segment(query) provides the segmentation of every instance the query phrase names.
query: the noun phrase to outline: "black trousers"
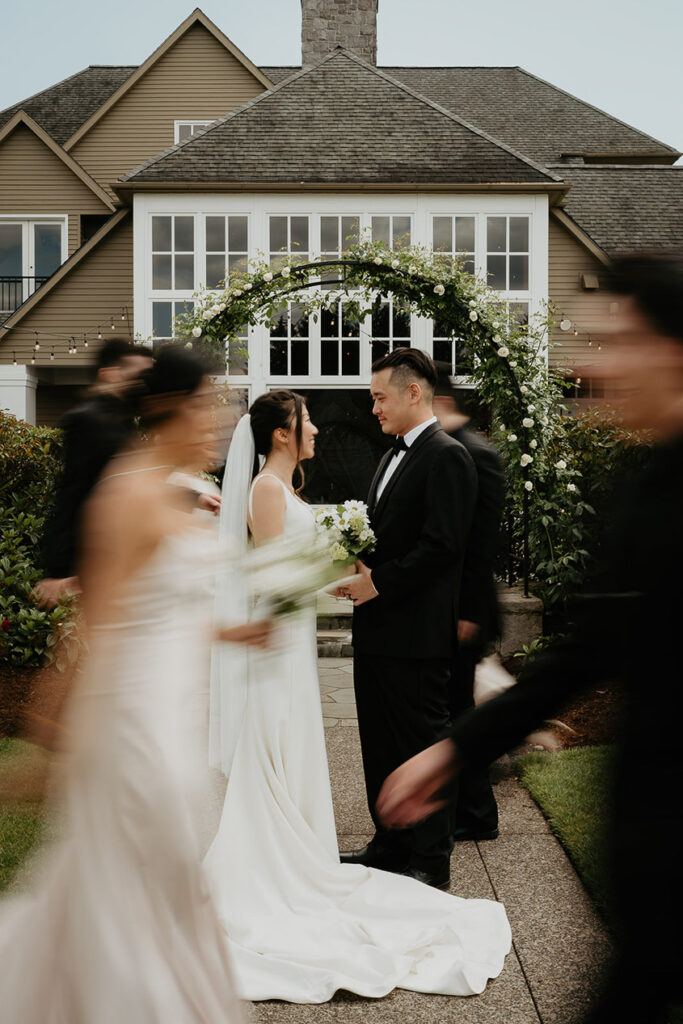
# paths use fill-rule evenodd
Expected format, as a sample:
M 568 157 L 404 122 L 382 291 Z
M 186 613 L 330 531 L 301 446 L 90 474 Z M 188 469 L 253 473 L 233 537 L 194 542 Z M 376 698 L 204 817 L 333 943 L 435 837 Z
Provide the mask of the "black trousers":
M 491 831 L 498 826 L 498 809 L 490 782 L 488 765 L 472 767 L 467 765 L 458 776 L 457 787 L 454 791 L 453 815 L 455 828 L 475 832 Z M 476 666 L 483 656 L 484 650 L 478 645 L 458 645 L 454 656 L 449 697 L 451 715 L 454 720 L 474 705 L 474 682 Z
M 367 656 L 357 652 L 354 658 L 354 681 L 368 805 L 376 828 L 374 843 L 389 863 L 400 863 L 436 873 L 447 864 L 452 846 L 452 824 L 450 810 L 445 808 L 414 829 L 385 831 L 377 817 L 375 807 L 381 786 L 388 775 L 403 762 L 450 734 L 449 688 L 451 667 L 449 659 L 424 660 Z

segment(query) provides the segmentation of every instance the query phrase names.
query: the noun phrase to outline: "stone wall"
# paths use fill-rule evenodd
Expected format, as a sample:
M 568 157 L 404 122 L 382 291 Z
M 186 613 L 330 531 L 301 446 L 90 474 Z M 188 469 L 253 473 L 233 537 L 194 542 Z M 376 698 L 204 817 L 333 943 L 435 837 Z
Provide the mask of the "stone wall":
M 377 14 L 378 0 L 302 0 L 302 63 L 304 67 L 312 65 L 338 46 L 348 49 L 372 64 L 376 64 L 377 42 Z

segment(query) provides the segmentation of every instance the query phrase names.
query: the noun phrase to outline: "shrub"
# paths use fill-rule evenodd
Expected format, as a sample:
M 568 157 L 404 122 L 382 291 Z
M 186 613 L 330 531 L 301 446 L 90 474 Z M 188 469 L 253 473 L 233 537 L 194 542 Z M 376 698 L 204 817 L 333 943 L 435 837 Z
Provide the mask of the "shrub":
M 51 512 L 54 492 L 62 468 L 60 431 L 44 427 L 33 427 L 5 413 L 0 413 L 0 664 L 39 667 L 46 660 L 50 661 L 59 636 L 72 632 L 73 624 L 69 602 L 60 603 L 51 611 L 40 610 L 31 599 L 31 591 L 42 576 L 40 543 L 46 519 Z

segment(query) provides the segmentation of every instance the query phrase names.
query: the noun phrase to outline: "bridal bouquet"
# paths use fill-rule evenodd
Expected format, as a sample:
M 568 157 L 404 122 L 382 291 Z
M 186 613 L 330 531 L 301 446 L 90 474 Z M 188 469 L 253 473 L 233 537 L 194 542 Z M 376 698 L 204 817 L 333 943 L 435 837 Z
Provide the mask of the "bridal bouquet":
M 249 550 L 244 565 L 248 592 L 251 601 L 261 603 L 266 616 L 275 617 L 297 613 L 314 602 L 316 592 L 334 580 L 336 574 L 326 545 L 320 541 L 311 543 L 310 536 L 279 538 L 271 542 Z
M 370 525 L 367 507 L 362 501 L 349 500 L 341 504 L 320 509 L 316 516 L 316 525 L 326 544 L 334 565 L 340 567 L 353 565 L 362 554 L 373 550 L 377 539 Z

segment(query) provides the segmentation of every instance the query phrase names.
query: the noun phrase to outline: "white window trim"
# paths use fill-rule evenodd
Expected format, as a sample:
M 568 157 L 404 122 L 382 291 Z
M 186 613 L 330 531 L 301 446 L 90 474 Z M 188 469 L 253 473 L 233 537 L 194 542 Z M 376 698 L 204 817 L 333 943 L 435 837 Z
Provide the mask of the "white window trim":
M 0 224 L 10 223 L 14 224 L 18 223 L 22 225 L 22 252 L 24 260 L 21 277 L 28 278 L 35 277 L 35 265 L 28 262 L 29 258 L 35 259 L 30 230 L 30 225 L 51 224 L 59 223 L 62 227 L 61 238 L 61 259 L 60 266 L 64 264 L 68 257 L 68 243 L 69 221 L 68 214 L 6 214 L 2 213 L 0 217 Z M 25 281 L 23 287 L 22 301 L 26 301 L 36 289 L 31 287 L 28 281 Z
M 174 120 L 174 144 L 177 145 L 180 141 L 179 136 L 180 128 L 186 126 L 201 126 L 203 129 L 214 122 L 215 118 L 206 120 L 204 119 L 192 119 Z
M 317 254 L 321 215 L 361 215 L 361 231 L 370 226 L 372 214 L 411 215 L 412 243 L 432 247 L 432 217 L 438 215 L 473 215 L 477 217 L 475 244 L 477 272 L 484 272 L 486 256 L 482 246 L 486 215 L 530 215 L 530 259 L 528 292 L 496 292 L 501 301 L 529 301 L 529 316 L 541 313 L 548 298 L 548 195 L 483 193 L 434 195 L 429 193 L 382 194 L 378 193 L 287 194 L 283 193 L 187 193 L 172 194 L 137 194 L 134 198 L 134 257 L 135 333 L 145 337 L 151 336 L 151 299 L 191 299 L 191 293 L 151 293 L 151 218 L 155 215 L 193 214 L 195 218 L 195 284 L 199 285 L 198 269 L 205 265 L 205 218 L 207 214 L 248 215 L 249 257 L 269 251 L 269 215 L 306 214 L 310 217 L 310 249 L 312 258 Z M 370 379 L 371 347 L 365 334 L 361 334 L 361 372 L 357 378 L 324 377 L 319 373 L 318 328 L 311 335 L 310 375 L 305 378 L 275 377 L 269 373 L 268 358 L 269 331 L 264 327 L 249 327 L 249 374 L 232 378 L 236 387 L 249 387 L 252 398 L 282 384 L 311 388 L 367 388 Z M 432 352 L 431 321 L 414 315 L 411 343 Z M 361 329 L 370 334 L 368 323 Z

